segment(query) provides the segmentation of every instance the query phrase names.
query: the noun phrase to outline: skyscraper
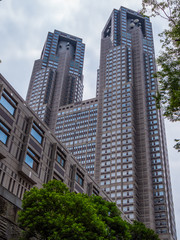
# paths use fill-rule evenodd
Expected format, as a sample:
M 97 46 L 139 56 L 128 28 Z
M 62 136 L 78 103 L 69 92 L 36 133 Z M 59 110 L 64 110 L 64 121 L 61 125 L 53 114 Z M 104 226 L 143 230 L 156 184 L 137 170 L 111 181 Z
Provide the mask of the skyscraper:
M 157 89 L 157 80 L 153 77 L 156 70 L 154 52 L 152 30 L 151 24 L 148 17 L 144 17 L 138 13 L 128 9 L 121 7 L 119 11 L 114 9 L 102 32 L 101 45 L 100 67 L 98 73 L 98 111 L 95 171 L 95 179 L 101 183 L 102 188 L 104 188 L 131 219 L 135 218 L 143 222 L 148 226 L 155 229 L 162 239 L 176 239 L 176 235 L 173 205 L 167 153 L 164 130 L 161 113 L 156 107 L 154 96 Z
M 82 101 L 83 87 L 83 77 L 82 72 L 83 68 L 84 52 L 85 45 L 82 43 L 82 39 L 73 36 L 56 30 L 55 29 L 54 33 L 49 32 L 41 55 L 41 58 L 35 61 L 30 82 L 26 100 L 31 107 L 50 128 L 53 129 L 55 128 L 55 122 L 58 108 L 63 105 Z
M 64 142 L 73 154 L 91 174 L 100 185 L 103 190 L 105 190 L 130 219 L 136 219 L 143 222 L 149 227 L 155 229 L 162 239 L 175 240 L 176 236 L 175 222 L 171 187 L 167 152 L 163 121 L 161 113 L 156 107 L 154 98 L 157 88 L 157 80 L 153 77 L 156 70 L 152 31 L 152 27 L 148 17 L 144 17 L 138 13 L 123 7 L 118 10 L 114 9 L 102 32 L 101 45 L 100 65 L 98 70 L 97 81 L 96 98 L 87 100 L 79 103 L 75 100 L 70 102 L 66 101 L 63 102 L 64 95 L 58 95 L 62 102 L 54 100 L 51 104 L 53 119 L 49 125 L 61 141 Z M 70 65 L 66 64 L 65 59 L 62 59 L 61 65 L 62 71 L 69 71 Z M 52 67 L 49 64 L 49 68 L 43 69 L 43 71 L 53 71 Z M 31 104 L 33 91 L 27 98 Z M 64 55 L 56 49 L 57 57 Z M 66 78 L 61 77 L 62 82 L 66 82 Z M 35 66 L 32 79 L 36 70 Z M 63 89 L 68 92 L 68 87 Z M 35 99 L 33 105 L 38 101 Z M 57 86 L 59 80 L 56 79 Z
M 25 192 L 30 190 L 34 186 L 41 188 L 43 184 L 53 179 L 61 181 L 68 187 L 71 192 L 87 194 L 89 196 L 93 194 L 100 196 L 108 201 L 112 202 L 111 198 L 107 195 L 81 165 L 54 135 L 43 121 L 41 121 L 35 113 L 25 103 L 25 102 L 1 74 L 0 75 L 0 210 L 0 240 L 19 240 L 21 235 L 21 230 L 18 224 L 18 212 L 22 207 L 22 200 Z M 121 217 L 125 220 L 131 223 L 127 217 L 121 212 Z

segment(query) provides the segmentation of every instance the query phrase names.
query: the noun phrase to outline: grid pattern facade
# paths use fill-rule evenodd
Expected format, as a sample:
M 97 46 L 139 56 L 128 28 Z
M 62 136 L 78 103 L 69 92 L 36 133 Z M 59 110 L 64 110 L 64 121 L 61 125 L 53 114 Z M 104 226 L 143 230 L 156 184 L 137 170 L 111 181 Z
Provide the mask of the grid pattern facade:
M 75 51 L 75 45 L 73 41 L 68 40 L 68 52 L 67 48 L 67 39 L 71 35 L 66 35 L 65 41 L 61 32 L 55 31 L 60 37 L 56 39 L 56 46 L 62 47 L 51 49 L 46 43 L 40 60 L 36 60 L 31 79 L 38 79 L 37 70 L 42 65 L 44 69 L 38 75 L 43 79 L 48 79 L 49 84 L 56 87 L 54 92 L 49 91 L 47 109 L 44 111 L 41 96 L 37 104 L 34 98 L 31 106 L 36 108 L 38 115 L 46 122 L 55 133 L 58 139 L 62 141 L 70 151 L 95 179 L 124 212 L 131 220 L 136 219 L 143 222 L 149 227 L 156 230 L 162 240 L 177 240 L 170 177 L 166 144 L 163 121 L 161 113 L 156 107 L 154 96 L 157 90 L 157 80 L 153 77 L 156 70 L 153 41 L 152 28 L 149 18 L 121 6 L 120 10 L 114 9 L 102 32 L 101 45 L 100 65 L 97 74 L 96 99 L 91 99 L 78 103 L 79 99 L 67 103 L 66 98 L 69 94 L 69 89 L 73 90 L 71 94 L 76 94 L 76 90 L 60 84 L 55 85 L 55 70 L 58 76 L 69 76 L 70 70 L 73 78 L 77 76 L 78 81 L 69 81 L 76 83 L 78 87 L 77 92 L 81 92 L 82 86 L 79 82 L 82 76 L 82 64 L 84 52 L 84 45 L 80 44 L 81 54 L 79 60 L 72 62 Z M 48 43 L 55 37 L 50 34 L 48 36 Z M 42 98 L 47 99 L 42 88 Z M 46 117 L 43 119 L 43 113 L 47 113 Z M 31 91 L 30 86 L 27 98 Z
M 155 101 L 153 97 L 157 89 L 157 82 L 154 76 L 156 69 L 154 57 L 154 52 L 152 30 L 151 24 L 148 17 L 143 17 L 139 14 L 131 10 L 121 7 L 121 9 L 113 11 L 102 33 L 101 46 L 100 66 L 98 72 L 98 111 L 96 153 L 95 178 L 99 181 L 103 189 L 109 193 L 112 199 L 120 206 L 130 219 L 136 219 L 144 222 L 147 226 L 155 229 L 162 239 L 176 239 L 176 234 L 173 205 L 166 146 L 162 118 L 160 111 L 156 109 Z
M 84 52 L 85 45 L 82 43 L 82 39 L 78 38 L 62 32 L 55 30 L 54 33 L 49 32 L 40 59 L 35 61 L 27 95 L 26 101 L 32 108 L 49 127 L 53 130 L 55 129 L 55 125 L 57 113 L 57 109 L 61 106 L 73 103 L 82 101 L 83 91 L 83 77 L 82 72 L 83 68 Z
M 95 153 L 96 139 L 97 115 L 97 105 L 98 107 L 97 99 L 89 99 L 91 100 L 84 101 L 79 104 L 72 105 L 68 105 L 59 109 L 56 126 L 55 133 L 57 137 L 67 148 L 76 158 L 88 172 L 92 176 L 94 176 Z
M 53 91 L 55 82 L 54 73 L 51 69 L 47 68 L 48 69 L 43 69 L 37 72 L 35 76 L 34 83 L 32 89 L 31 99 L 29 105 L 38 115 L 41 119 L 47 123 L 48 123 L 50 119 L 49 118 L 50 114 L 51 106 L 53 95 Z
M 84 193 L 90 195 L 94 194 L 99 195 L 108 201 L 112 201 L 109 196 L 105 193 L 95 181 L 60 141 L 55 136 L 49 129 L 44 122 L 40 120 L 36 114 L 27 106 L 24 101 L 7 81 L 0 74 L 0 161 L 0 189 L 1 197 L 14 204 L 19 208 L 21 207 L 21 201 L 25 192 L 30 190 L 33 186 L 42 187 L 42 183 L 47 183 L 49 180 L 56 179 L 64 182 L 70 190 L 79 193 Z M 123 218 L 130 222 L 123 213 L 122 214 Z M 0 222 L 0 227 L 4 226 Z
M 113 200 L 117 202 L 118 206 L 122 206 L 129 218 L 134 219 L 137 214 L 136 209 L 136 199 L 137 185 L 135 174 L 134 154 L 135 150 L 134 139 L 133 103 L 131 97 L 133 93 L 133 88 L 131 82 L 131 65 L 132 67 L 131 58 L 131 51 L 125 46 L 119 46 L 109 51 L 106 60 L 106 80 L 105 84 L 102 123 L 101 167 L 100 182 L 103 189 L 109 193 Z M 128 71 L 128 77 L 126 76 Z

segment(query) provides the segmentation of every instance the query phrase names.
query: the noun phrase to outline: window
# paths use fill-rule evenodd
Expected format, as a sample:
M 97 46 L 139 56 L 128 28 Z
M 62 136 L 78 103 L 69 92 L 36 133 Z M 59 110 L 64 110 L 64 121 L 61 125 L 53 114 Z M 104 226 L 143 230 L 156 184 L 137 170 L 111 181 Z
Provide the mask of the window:
M 16 108 L 17 103 L 16 103 L 10 95 L 4 90 L 1 97 L 0 102 L 3 107 L 12 115 L 14 115 Z
M 5 144 L 7 144 L 8 136 L 9 138 L 10 129 L 5 126 L 1 121 L 0 124 L 0 141 Z
M 97 197 L 99 195 L 99 191 L 93 186 L 93 190 L 92 194 L 96 195 Z
M 42 136 L 44 133 L 34 122 L 31 130 L 31 134 L 41 145 L 42 143 L 43 137 Z
M 82 187 L 83 185 L 84 180 L 82 175 L 81 174 L 80 172 L 79 174 L 79 170 L 76 174 L 76 177 L 75 178 L 77 183 L 79 183 Z
M 57 154 L 57 161 L 64 169 L 65 165 L 65 158 L 66 158 L 65 154 L 60 151 L 58 151 Z
M 36 155 L 32 150 L 28 148 L 27 151 L 27 153 L 25 159 L 25 163 L 29 166 L 35 171 L 37 172 L 38 168 L 39 160 L 39 156 Z

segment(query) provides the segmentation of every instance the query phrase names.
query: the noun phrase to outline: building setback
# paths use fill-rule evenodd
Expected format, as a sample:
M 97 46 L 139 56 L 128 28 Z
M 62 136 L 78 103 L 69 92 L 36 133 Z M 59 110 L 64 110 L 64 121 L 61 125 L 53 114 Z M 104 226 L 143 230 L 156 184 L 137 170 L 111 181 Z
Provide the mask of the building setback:
M 83 165 L 101 186 L 125 213 L 131 220 L 136 219 L 146 224 L 146 226 L 156 230 L 162 240 L 177 240 L 171 186 L 167 150 L 164 127 L 162 116 L 160 110 L 156 109 L 154 97 L 157 89 L 157 80 L 153 77 L 156 70 L 153 39 L 152 28 L 149 18 L 142 15 L 127 8 L 121 7 L 119 10 L 114 9 L 102 32 L 101 39 L 100 65 L 98 70 L 97 81 L 96 98 L 80 102 L 76 101 L 60 103 L 55 97 L 51 104 L 52 112 L 48 112 L 49 119 L 53 119 L 53 123 L 45 121 L 55 133 L 58 139 L 65 143 L 68 148 L 73 154 Z M 28 104 L 33 103 L 33 107 L 41 101 L 41 107 L 46 106 L 46 102 L 32 97 L 33 92 L 29 88 L 27 99 Z M 63 60 L 59 60 L 58 65 L 62 72 L 70 72 L 70 66 Z M 72 56 L 72 52 L 69 48 L 62 52 L 58 52 L 58 47 L 55 50 L 57 60 L 65 55 Z M 49 65 L 42 65 L 43 57 L 41 57 L 41 71 L 53 71 L 53 67 Z M 35 81 L 36 67 L 34 67 L 30 84 Z M 56 85 L 60 84 L 60 81 L 66 82 L 66 77 L 60 79 L 56 78 Z M 69 91 L 66 83 L 63 94 Z M 57 42 L 61 40 L 61 35 L 58 35 Z M 61 99 L 61 91 L 59 95 L 57 99 Z M 37 111 L 40 117 L 42 114 Z

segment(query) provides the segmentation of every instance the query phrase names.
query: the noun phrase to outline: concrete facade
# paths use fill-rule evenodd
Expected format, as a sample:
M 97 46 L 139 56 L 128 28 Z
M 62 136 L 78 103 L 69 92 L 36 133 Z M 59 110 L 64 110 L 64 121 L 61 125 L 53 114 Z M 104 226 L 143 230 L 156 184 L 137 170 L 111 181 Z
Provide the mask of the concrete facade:
M 25 102 L 5 79 L 0 74 L 0 207 L 0 238 L 5 240 L 10 239 L 18 239 L 20 230 L 18 228 L 16 223 L 17 217 L 17 212 L 21 207 L 21 202 L 24 192 L 29 190 L 34 186 L 41 188 L 43 183 L 47 183 L 50 179 L 55 179 L 63 181 L 68 187 L 72 191 L 79 193 L 85 193 L 89 195 L 95 194 L 101 196 L 108 201 L 112 201 L 108 195 L 107 195 L 74 157 L 70 151 L 61 143 L 49 129 L 45 123 L 27 106 Z M 123 213 L 122 215 L 123 218 L 129 221 Z
M 125 213 L 131 220 L 135 219 L 144 222 L 146 226 L 156 230 L 162 240 L 177 240 L 171 186 L 164 126 L 162 115 L 160 111 L 156 108 L 156 104 L 153 96 L 156 94 L 157 86 L 157 81 L 154 77 L 156 69 L 152 28 L 149 18 L 143 16 L 138 13 L 126 8 L 122 7 L 118 10 L 114 9 L 107 22 L 102 32 L 101 40 L 100 64 L 97 74 L 97 81 L 96 98 L 87 100 L 79 103 L 60 106 L 58 100 L 54 106 L 57 115 L 53 113 L 54 121 L 50 127 L 55 133 L 58 139 L 65 143 L 67 147 L 73 154 L 83 165 L 101 186 Z M 63 71 L 70 66 L 65 63 Z
M 80 103 L 73 104 L 64 106 L 59 109 L 56 125 L 55 134 L 57 137 L 68 149 L 76 158 L 88 172 L 92 176 L 94 176 L 95 154 L 96 142 L 97 112 L 98 100 L 95 98 L 89 100 L 83 101 Z
M 55 126 L 58 108 L 64 105 L 82 101 L 83 91 L 83 75 L 82 75 L 84 56 L 84 52 L 85 46 L 80 38 L 55 30 L 54 33 L 49 32 L 41 55 L 41 58 L 35 61 L 30 82 L 26 99 L 27 102 L 31 107 L 49 127 L 53 130 L 55 129 Z
M 95 172 L 95 179 L 117 204 L 120 206 L 130 219 L 136 219 L 143 222 L 149 227 L 156 230 L 161 239 L 177 239 L 173 205 L 168 161 L 167 150 L 162 117 L 161 112 L 156 108 L 156 104 L 153 97 L 156 93 L 157 87 L 157 81 L 153 75 L 156 71 L 152 31 L 152 27 L 148 17 L 144 17 L 138 13 L 126 8 L 122 7 L 118 10 L 114 9 L 103 30 L 101 40 L 100 66 L 98 72 L 98 90 L 97 92 L 98 104 L 97 130 Z

